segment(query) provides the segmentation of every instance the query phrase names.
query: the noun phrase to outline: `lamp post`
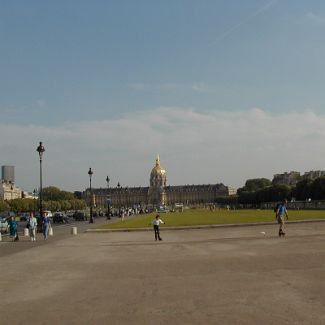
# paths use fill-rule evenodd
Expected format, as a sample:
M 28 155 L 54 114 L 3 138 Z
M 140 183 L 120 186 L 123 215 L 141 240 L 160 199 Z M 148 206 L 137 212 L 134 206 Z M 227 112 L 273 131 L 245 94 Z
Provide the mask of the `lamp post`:
M 89 223 L 93 223 L 94 222 L 93 217 L 92 202 L 92 193 L 91 180 L 93 173 L 91 169 L 92 168 L 89 168 L 88 175 L 89 175 L 90 185 L 90 218 Z
M 42 160 L 43 154 L 45 151 L 45 149 L 41 142 L 40 141 L 39 145 L 36 150 L 38 152 L 40 161 L 40 180 L 39 197 L 39 209 L 40 217 L 39 230 L 42 230 L 43 213 L 42 198 Z
M 120 188 L 121 186 L 119 182 L 118 182 L 117 186 L 118 190 L 118 214 L 120 218 L 121 216 L 121 199 Z
M 33 192 L 33 200 L 34 198 L 33 211 L 34 217 L 36 217 L 36 199 L 37 189 L 34 189 Z
M 108 176 L 106 177 L 107 187 L 107 194 L 108 192 L 107 197 L 107 220 L 110 220 L 111 219 L 110 214 L 110 203 L 109 188 L 109 182 L 110 180 Z

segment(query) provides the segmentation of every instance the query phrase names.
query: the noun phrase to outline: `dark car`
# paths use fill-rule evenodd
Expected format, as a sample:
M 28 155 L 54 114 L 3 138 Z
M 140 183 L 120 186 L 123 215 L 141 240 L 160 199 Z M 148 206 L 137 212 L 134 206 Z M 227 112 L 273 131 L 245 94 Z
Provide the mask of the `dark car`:
M 69 219 L 64 213 L 60 212 L 56 212 L 55 214 L 54 212 L 53 219 L 53 223 L 69 223 Z
M 88 218 L 87 217 L 85 213 L 80 211 L 76 211 L 73 216 L 73 218 L 77 221 L 87 221 Z

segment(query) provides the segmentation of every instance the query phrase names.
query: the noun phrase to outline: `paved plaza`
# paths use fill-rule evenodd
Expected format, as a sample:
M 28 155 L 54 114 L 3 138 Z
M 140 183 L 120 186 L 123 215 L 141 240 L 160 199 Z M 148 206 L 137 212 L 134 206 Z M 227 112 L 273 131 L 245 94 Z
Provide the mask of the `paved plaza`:
M 60 239 L 35 244 L 27 241 L 0 243 L 0 251 L 7 251 L 0 258 L 1 283 L 0 325 L 29 324 L 171 324 L 325 324 L 325 222 L 320 223 L 292 224 L 287 227 L 288 235 L 285 239 L 277 237 L 277 225 L 191 230 L 161 230 L 163 242 L 155 242 L 152 232 L 83 233 L 76 236 L 64 236 Z

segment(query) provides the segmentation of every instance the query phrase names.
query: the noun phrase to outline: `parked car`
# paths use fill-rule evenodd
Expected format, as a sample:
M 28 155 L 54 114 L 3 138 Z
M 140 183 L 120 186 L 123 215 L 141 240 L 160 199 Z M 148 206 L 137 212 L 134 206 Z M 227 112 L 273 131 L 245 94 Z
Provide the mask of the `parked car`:
M 168 213 L 169 211 L 169 209 L 164 206 L 160 206 L 157 212 L 160 213 Z
M 73 211 L 67 211 L 66 213 L 67 217 L 72 218 L 73 218 L 75 212 Z
M 56 212 L 56 214 L 55 212 L 52 218 L 53 219 L 53 223 L 69 223 L 69 219 L 64 213 L 60 212 Z
M 3 219 L 7 219 L 13 216 L 14 217 L 16 217 L 16 213 L 12 211 L 4 211 L 0 213 L 0 220 L 1 218 Z
M 30 213 L 22 213 L 20 216 L 20 221 L 27 221 L 30 217 L 31 216 Z
M 88 220 L 87 216 L 84 212 L 80 211 L 76 211 L 73 216 L 73 218 L 77 221 L 86 221 Z
M 51 221 L 53 217 L 53 216 L 52 212 L 48 210 L 43 210 L 43 216 L 48 216 L 46 217 L 50 218 Z
M 7 218 L 0 218 L 0 232 L 3 233 L 8 233 L 9 227 L 8 223 L 6 219 Z

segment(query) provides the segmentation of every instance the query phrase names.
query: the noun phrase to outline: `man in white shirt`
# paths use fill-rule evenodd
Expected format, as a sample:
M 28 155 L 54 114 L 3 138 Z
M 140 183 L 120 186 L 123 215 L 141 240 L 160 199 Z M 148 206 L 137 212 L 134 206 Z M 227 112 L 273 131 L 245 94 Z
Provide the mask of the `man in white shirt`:
M 159 215 L 157 214 L 155 219 L 152 222 L 154 229 L 155 236 L 155 240 L 159 239 L 161 242 L 162 238 L 160 237 L 159 226 L 160 224 L 164 224 L 166 223 L 161 220 Z
M 32 213 L 28 221 L 27 226 L 29 230 L 29 233 L 31 241 L 36 241 L 36 232 L 37 224 L 37 220 L 34 216 Z

